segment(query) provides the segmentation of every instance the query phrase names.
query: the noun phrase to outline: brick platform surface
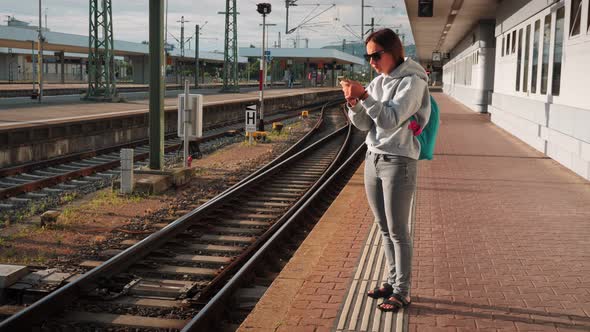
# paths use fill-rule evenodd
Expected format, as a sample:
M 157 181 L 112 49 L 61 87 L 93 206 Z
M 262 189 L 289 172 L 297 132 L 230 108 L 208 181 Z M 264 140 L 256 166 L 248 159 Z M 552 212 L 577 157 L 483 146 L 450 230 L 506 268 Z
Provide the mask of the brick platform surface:
M 590 183 L 493 125 L 487 115 L 474 113 L 445 95 L 433 93 L 441 110 L 441 125 L 435 160 L 420 162 L 414 242 L 412 301 L 409 311 L 408 331 L 590 331 Z M 373 219 L 364 194 L 361 166 L 350 182 L 317 225 L 250 315 L 238 331 L 331 331 L 352 278 Z
M 590 331 L 590 183 L 492 124 L 488 115 L 474 113 L 442 94 L 434 94 L 442 111 L 441 133 L 434 162 L 421 162 L 419 177 L 416 224 L 414 241 L 413 302 L 410 311 L 410 331 Z

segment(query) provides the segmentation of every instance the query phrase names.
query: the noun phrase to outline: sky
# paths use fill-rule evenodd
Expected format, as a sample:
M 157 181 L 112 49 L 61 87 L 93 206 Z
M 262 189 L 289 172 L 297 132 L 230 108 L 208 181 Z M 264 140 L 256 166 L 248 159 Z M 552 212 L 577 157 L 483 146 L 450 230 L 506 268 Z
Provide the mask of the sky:
M 267 2 L 272 5 L 272 10 L 266 19 L 266 24 L 277 24 L 269 27 L 269 43 L 272 47 L 278 40 L 278 33 L 281 32 L 281 47 L 292 47 L 299 40 L 298 47 L 305 47 L 307 37 L 309 47 L 314 48 L 330 45 L 342 45 L 342 39 L 359 41 L 361 18 L 361 0 L 297 0 L 298 6 L 289 7 L 289 29 L 298 26 L 308 18 L 314 18 L 289 35 L 285 35 L 286 9 L 284 0 L 237 0 L 238 17 L 237 24 L 239 47 L 260 46 L 262 37 L 262 17 L 256 10 L 256 3 Z M 225 11 L 225 0 L 168 0 L 168 42 L 178 44 L 175 38 L 180 39 L 180 23 L 181 15 L 189 22 L 185 24 L 185 38 L 194 35 L 196 23 L 203 27 L 201 30 L 200 49 L 206 51 L 223 51 L 225 16 L 217 13 Z M 147 0 L 112 0 L 114 39 L 136 42 L 148 40 L 148 27 L 149 9 Z M 45 10 L 47 14 L 47 25 L 50 31 L 88 35 L 88 0 L 42 0 L 43 20 L 45 26 Z M 375 20 L 376 29 L 384 27 L 397 28 L 405 35 L 407 45 L 413 42 L 403 0 L 365 0 L 365 24 L 370 24 L 372 16 Z M 0 14 L 1 24 L 5 25 L 9 15 L 38 26 L 39 0 L 1 0 L 0 5 Z M 194 42 L 190 41 L 190 49 L 194 49 Z M 352 32 L 347 31 L 347 26 Z

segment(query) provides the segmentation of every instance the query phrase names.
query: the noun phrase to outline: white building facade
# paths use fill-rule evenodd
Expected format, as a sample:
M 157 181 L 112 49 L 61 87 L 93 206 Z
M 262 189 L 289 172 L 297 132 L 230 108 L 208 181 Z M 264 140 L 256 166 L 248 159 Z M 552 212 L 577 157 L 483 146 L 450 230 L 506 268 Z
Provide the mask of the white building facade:
M 482 23 L 451 51 L 451 59 L 443 68 L 443 90 L 476 112 L 490 112 L 492 122 L 586 179 L 590 179 L 590 85 L 590 13 L 590 0 L 564 0 L 560 1 L 538 0 L 515 0 L 499 2 L 496 12 L 495 28 L 493 32 L 494 47 L 482 47 L 480 41 L 490 39 L 483 33 L 479 37 L 477 31 L 484 31 Z M 489 46 L 493 43 L 484 43 Z

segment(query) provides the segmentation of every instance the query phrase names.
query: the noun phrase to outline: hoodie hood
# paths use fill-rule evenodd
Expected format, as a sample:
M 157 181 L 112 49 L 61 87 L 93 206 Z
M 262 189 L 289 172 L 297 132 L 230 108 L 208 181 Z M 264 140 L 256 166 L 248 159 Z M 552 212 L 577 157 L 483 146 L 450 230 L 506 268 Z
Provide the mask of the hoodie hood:
M 393 71 L 388 74 L 381 74 L 386 78 L 390 79 L 401 78 L 409 76 L 415 75 L 426 82 L 428 82 L 428 77 L 423 67 L 419 64 L 410 58 L 406 57 L 404 62 L 400 65 L 396 67 Z

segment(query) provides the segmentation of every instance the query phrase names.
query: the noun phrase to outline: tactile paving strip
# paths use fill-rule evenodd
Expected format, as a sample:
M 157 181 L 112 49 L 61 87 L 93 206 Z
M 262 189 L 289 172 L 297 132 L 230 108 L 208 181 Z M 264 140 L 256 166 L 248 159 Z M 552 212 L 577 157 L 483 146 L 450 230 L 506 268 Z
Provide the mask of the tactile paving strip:
M 372 227 L 361 257 L 350 288 L 348 292 L 336 324 L 336 332 L 406 332 L 408 329 L 408 319 L 407 310 L 402 309 L 395 313 L 389 312 L 383 312 L 378 309 L 377 305 L 382 302 L 382 299 L 373 299 L 365 295 L 369 290 L 385 282 L 387 278 L 387 264 L 381 244 L 382 238 L 377 225 L 374 223 Z M 414 218 L 412 217 L 410 224 L 410 231 L 413 239 L 413 226 Z M 414 216 L 414 197 L 413 202 L 412 216 Z

